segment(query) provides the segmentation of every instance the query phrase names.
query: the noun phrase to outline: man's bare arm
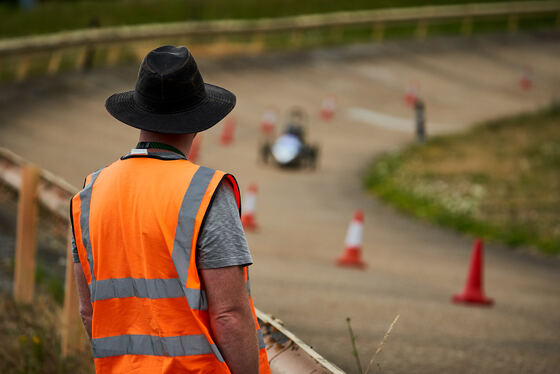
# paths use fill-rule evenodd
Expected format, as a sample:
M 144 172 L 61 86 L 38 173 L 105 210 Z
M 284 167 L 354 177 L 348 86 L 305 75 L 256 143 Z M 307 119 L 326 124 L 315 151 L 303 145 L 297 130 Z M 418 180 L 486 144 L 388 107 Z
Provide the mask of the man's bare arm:
M 200 271 L 207 297 L 212 335 L 230 370 L 234 374 L 257 374 L 259 370 L 258 365 L 259 356 L 256 329 L 244 278 L 243 268 L 239 266 L 232 266 L 215 269 L 201 269 Z
M 93 312 L 91 302 L 90 293 L 87 282 L 84 275 L 82 267 L 80 263 L 74 263 L 74 271 L 77 284 L 77 290 L 79 298 L 80 312 L 81 318 L 87 333 L 91 340 L 92 334 L 92 314 Z

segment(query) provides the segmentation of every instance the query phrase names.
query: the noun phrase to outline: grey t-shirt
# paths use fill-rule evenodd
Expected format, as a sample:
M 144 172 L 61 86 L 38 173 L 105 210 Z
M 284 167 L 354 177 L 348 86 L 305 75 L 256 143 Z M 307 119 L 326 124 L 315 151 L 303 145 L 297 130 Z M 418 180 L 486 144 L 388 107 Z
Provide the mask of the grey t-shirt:
M 196 257 L 197 259 L 197 267 L 200 269 L 208 269 L 239 265 L 242 266 L 247 266 L 253 263 L 244 232 L 241 223 L 238 209 L 232 186 L 229 182 L 222 182 L 217 189 L 212 203 L 207 213 L 205 221 L 199 235 Z M 72 238 L 73 252 L 73 261 L 76 263 L 80 262 L 73 236 Z
M 208 212 L 197 243 L 197 266 L 201 269 L 205 269 L 216 268 L 239 265 L 244 266 L 251 265 L 253 261 L 250 253 L 239 215 L 237 204 L 231 184 L 223 181 L 218 188 Z

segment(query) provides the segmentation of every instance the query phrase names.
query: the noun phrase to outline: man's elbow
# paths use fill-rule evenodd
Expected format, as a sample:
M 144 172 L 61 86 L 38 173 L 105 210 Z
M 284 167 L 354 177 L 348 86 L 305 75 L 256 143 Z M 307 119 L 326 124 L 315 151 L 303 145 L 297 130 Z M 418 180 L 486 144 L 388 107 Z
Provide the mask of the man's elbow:
M 79 313 L 81 317 L 82 322 L 87 333 L 91 340 L 92 312 L 92 308 L 90 307 L 84 307 L 80 306 Z
M 247 314 L 242 308 L 238 308 L 212 313 L 210 313 L 210 317 L 214 326 L 224 328 L 229 328 L 242 325 L 247 322 Z
M 79 314 L 84 322 L 85 324 L 85 321 L 91 321 L 92 319 L 92 315 L 91 310 L 83 309 L 85 308 L 80 308 Z
M 235 336 L 245 335 L 256 329 L 253 317 L 250 310 L 245 310 L 245 308 L 237 308 L 215 313 L 210 313 L 210 317 L 212 328 L 218 340 L 228 337 Z
M 79 313 L 82 317 L 83 319 L 85 318 L 91 319 L 93 313 L 93 309 L 90 303 L 87 303 L 83 301 L 80 301 L 79 309 Z

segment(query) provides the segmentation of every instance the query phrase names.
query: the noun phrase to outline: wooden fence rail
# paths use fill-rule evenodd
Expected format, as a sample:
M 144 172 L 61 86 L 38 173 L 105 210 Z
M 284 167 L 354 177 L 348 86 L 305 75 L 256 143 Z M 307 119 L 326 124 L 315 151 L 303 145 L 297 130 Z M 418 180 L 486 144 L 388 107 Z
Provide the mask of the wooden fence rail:
M 224 55 L 234 53 L 258 53 L 267 48 L 266 38 L 283 34 L 285 45 L 290 48 L 300 48 L 308 33 L 314 30 L 325 31 L 332 42 L 341 42 L 345 31 L 357 28 L 371 28 L 369 40 L 379 42 L 383 41 L 388 28 L 393 25 L 411 25 L 415 28 L 414 37 L 418 39 L 426 38 L 433 23 L 460 22 L 460 33 L 471 35 L 476 20 L 487 19 L 507 18 L 506 30 L 516 33 L 522 16 L 556 15 L 556 27 L 560 26 L 560 0 L 498 3 L 468 4 L 354 11 L 275 18 L 244 20 L 191 21 L 172 23 L 95 28 L 0 40 L 0 79 L 25 80 L 31 72 L 51 75 L 58 72 L 62 65 L 81 69 L 91 67 L 94 63 L 110 66 L 123 58 L 140 59 L 153 47 L 164 42 L 187 42 L 191 47 L 195 45 L 197 55 Z M 96 49 L 106 49 L 100 56 L 95 53 Z
M 14 286 L 14 299 L 22 303 L 31 304 L 34 298 L 35 266 L 37 211 L 37 205 L 40 204 L 53 214 L 66 221 L 70 232 L 69 213 L 69 200 L 79 190 L 60 178 L 31 164 L 16 154 L 4 148 L 0 148 L 0 181 L 19 193 L 18 216 L 16 239 Z M 64 356 L 83 347 L 84 332 L 80 319 L 76 287 L 73 274 L 71 241 L 69 235 L 67 244 L 65 284 L 65 294 L 62 318 L 61 351 Z
M 47 35 L 0 40 L 0 56 L 19 54 L 89 45 L 125 42 L 194 36 L 222 36 L 285 32 L 295 32 L 323 28 L 333 28 L 351 26 L 417 22 L 423 28 L 433 21 L 452 20 L 466 20 L 471 23 L 474 18 L 482 18 L 504 16 L 511 16 L 511 23 L 515 23 L 516 18 L 521 15 L 560 13 L 560 1 L 526 1 L 522 2 L 493 3 L 429 6 L 344 12 L 287 17 L 249 20 L 194 21 L 175 23 L 111 27 L 64 32 Z

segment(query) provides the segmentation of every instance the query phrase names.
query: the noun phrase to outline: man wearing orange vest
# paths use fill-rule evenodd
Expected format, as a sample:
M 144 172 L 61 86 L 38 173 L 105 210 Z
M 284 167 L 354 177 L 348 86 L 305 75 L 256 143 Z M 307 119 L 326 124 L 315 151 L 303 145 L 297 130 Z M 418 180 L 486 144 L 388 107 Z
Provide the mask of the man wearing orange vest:
M 127 155 L 88 176 L 81 191 L 71 201 L 75 270 L 83 322 L 91 341 L 96 374 L 115 373 L 141 374 L 148 373 L 270 373 L 266 352 L 250 293 L 247 267 L 252 261 L 240 221 L 240 192 L 233 175 L 194 164 L 186 158 L 196 133 L 208 129 L 227 115 L 235 106 L 235 96 L 225 89 L 204 83 L 193 57 L 185 47 L 164 46 L 151 51 L 142 62 L 134 90 L 113 95 L 106 100 L 106 108 L 116 119 L 141 130 L 138 145 Z

